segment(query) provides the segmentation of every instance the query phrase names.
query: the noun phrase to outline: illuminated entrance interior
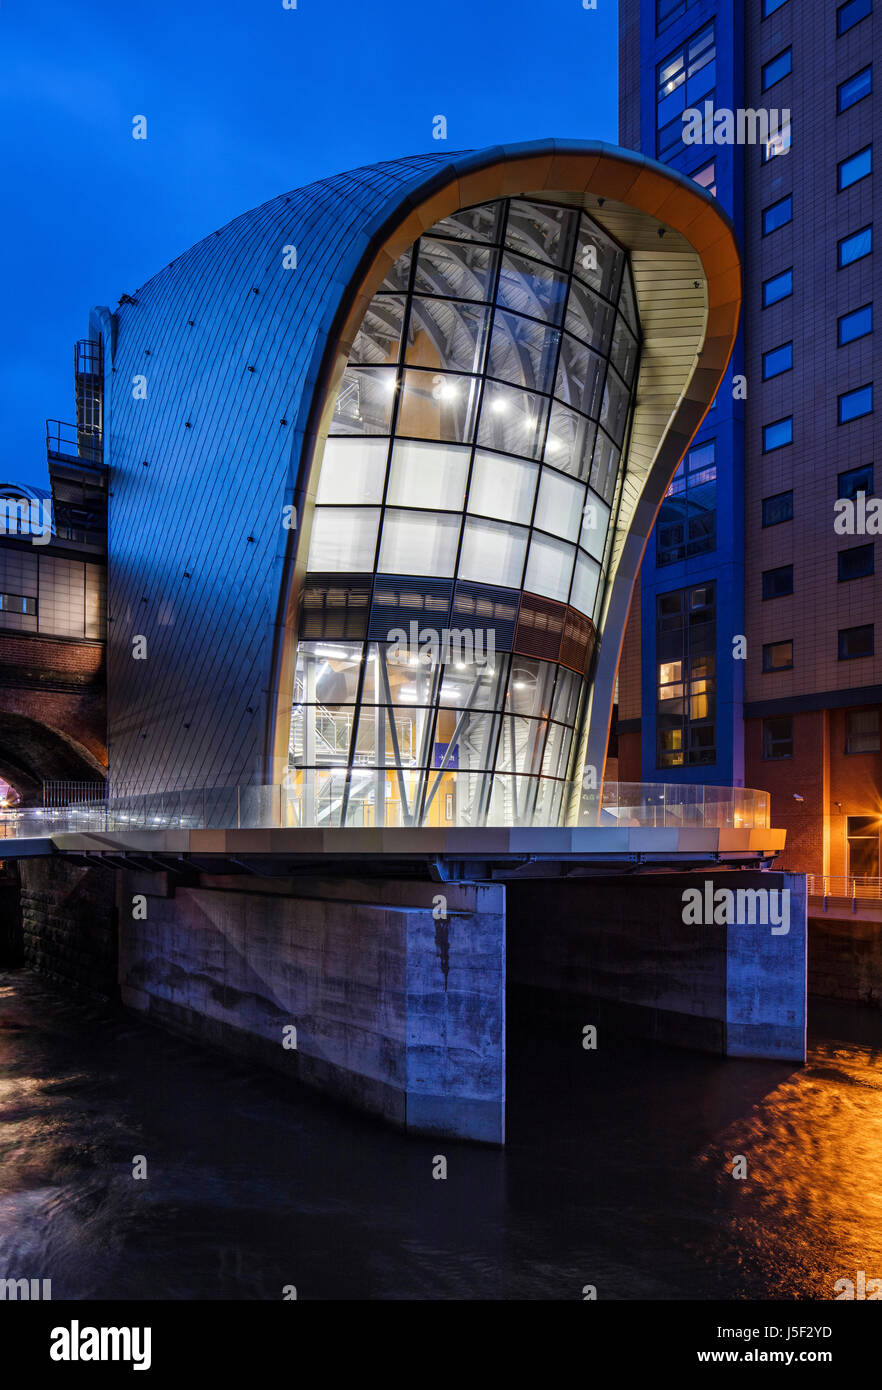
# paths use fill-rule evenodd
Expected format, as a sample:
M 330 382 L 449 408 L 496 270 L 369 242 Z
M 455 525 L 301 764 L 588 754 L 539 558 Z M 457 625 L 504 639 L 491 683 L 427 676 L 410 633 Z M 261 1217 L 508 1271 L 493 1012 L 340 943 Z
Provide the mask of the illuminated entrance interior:
M 589 216 L 571 207 L 512 199 L 474 207 L 442 220 L 397 262 L 370 304 L 349 358 L 322 457 L 304 589 L 291 725 L 289 795 L 302 824 L 399 825 L 560 824 L 579 755 L 579 736 L 622 482 L 641 334 L 627 253 Z

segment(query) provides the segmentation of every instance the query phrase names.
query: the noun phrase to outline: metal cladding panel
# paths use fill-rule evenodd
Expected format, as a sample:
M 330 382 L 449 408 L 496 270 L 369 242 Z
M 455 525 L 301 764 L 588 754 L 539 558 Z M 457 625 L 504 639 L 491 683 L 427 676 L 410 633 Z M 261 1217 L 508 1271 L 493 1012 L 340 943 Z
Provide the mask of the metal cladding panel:
M 271 655 L 285 537 L 282 509 L 293 501 L 292 455 L 298 456 L 293 430 L 313 385 L 307 375 L 369 237 L 427 176 L 450 162 L 450 154 L 422 156 L 357 170 L 275 198 L 198 243 L 143 286 L 115 315 L 115 353 L 108 342 L 109 460 L 111 466 L 108 714 L 111 781 L 132 791 L 259 782 Z M 284 247 L 296 247 L 296 269 L 283 268 Z M 146 637 L 146 658 L 133 659 L 133 642 Z M 140 376 L 147 396 L 136 400 Z

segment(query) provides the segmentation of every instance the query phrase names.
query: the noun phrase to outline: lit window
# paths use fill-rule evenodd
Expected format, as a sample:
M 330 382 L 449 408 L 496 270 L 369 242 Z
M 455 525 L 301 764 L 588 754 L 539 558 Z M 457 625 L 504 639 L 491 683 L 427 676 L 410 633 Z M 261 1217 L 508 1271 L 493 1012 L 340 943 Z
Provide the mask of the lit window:
M 487 452 L 476 451 L 469 493 L 468 511 L 503 520 L 526 524 L 530 523 L 539 468 L 537 464 Z
M 840 162 L 837 167 L 837 185 L 838 191 L 842 191 L 868 176 L 872 171 L 872 146 L 868 145 L 855 154 Z
M 843 424 L 870 414 L 873 410 L 873 387 L 871 383 L 849 392 L 841 394 L 838 398 L 838 423 Z
M 762 291 L 762 298 L 763 308 L 768 307 L 790 296 L 793 290 L 793 277 L 791 268 L 763 282 Z
M 763 235 L 767 235 L 773 231 L 792 221 L 793 212 L 792 207 L 792 196 L 788 195 L 762 211 L 762 227 Z
M 838 318 L 838 345 L 842 346 L 871 333 L 873 328 L 873 307 L 871 303 Z
M 678 50 L 657 66 L 656 115 L 656 153 L 661 158 L 684 148 L 682 140 L 683 128 L 682 114 L 688 108 L 692 108 L 705 100 L 712 100 L 716 81 L 716 74 L 714 25 L 712 21 L 691 38 Z
M 577 557 L 570 600 L 572 606 L 589 616 L 593 615 L 601 571 L 598 563 L 580 550 Z
M 692 180 L 704 188 L 712 195 L 716 197 L 717 189 L 715 174 L 715 161 L 712 161 L 691 175 Z
M 792 49 L 788 47 L 762 67 L 762 90 L 766 90 L 787 75 L 792 71 Z
M 792 341 L 764 353 L 762 359 L 762 369 L 763 379 L 769 379 L 792 369 L 793 365 L 793 346 Z
M 37 611 L 37 601 L 35 597 L 6 593 L 0 593 L 0 611 L 23 615 L 35 615 Z
M 397 441 L 393 450 L 387 498 L 387 505 L 458 511 L 462 509 L 468 471 L 470 452 L 468 448 L 418 441 Z
M 764 673 L 786 670 L 793 668 L 793 641 L 789 640 L 762 645 L 762 668 Z
M 838 86 L 837 91 L 837 110 L 839 115 L 870 94 L 872 90 L 872 65 L 868 65 L 853 76 Z
M 768 452 L 792 443 L 793 437 L 793 422 L 792 417 L 786 417 L 763 427 L 763 452 Z
M 761 162 L 765 164 L 775 157 L 783 155 L 790 149 L 792 133 L 790 115 L 778 126 L 776 120 L 770 128 L 769 138 L 761 145 Z

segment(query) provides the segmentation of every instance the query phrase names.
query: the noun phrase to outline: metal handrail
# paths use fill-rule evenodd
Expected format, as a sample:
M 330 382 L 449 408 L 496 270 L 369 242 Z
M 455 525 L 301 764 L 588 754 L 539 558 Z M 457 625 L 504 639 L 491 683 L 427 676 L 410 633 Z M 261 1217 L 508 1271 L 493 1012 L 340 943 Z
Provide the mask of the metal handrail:
M 823 903 L 823 910 L 826 911 L 828 901 L 847 902 L 851 903 L 851 911 L 856 913 L 858 902 L 882 901 L 882 878 L 874 876 L 844 875 L 821 875 L 809 874 L 807 878 L 807 891 L 810 898 L 821 899 Z

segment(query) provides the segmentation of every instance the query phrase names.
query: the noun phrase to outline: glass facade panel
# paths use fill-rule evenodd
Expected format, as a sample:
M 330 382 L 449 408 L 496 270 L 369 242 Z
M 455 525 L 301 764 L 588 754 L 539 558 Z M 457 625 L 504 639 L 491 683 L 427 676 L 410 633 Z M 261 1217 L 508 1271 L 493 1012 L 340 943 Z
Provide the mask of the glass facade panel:
M 471 450 L 464 447 L 408 440 L 396 442 L 393 449 L 386 505 L 460 511 L 463 504 Z
M 530 523 L 539 469 L 537 464 L 487 452 L 477 451 L 475 455 L 468 502 L 468 511 L 526 525 Z
M 469 518 L 465 524 L 459 570 L 461 577 L 479 582 L 514 588 L 520 587 L 528 536 L 527 529 L 483 519 Z
M 479 373 L 482 369 L 490 308 L 466 302 L 415 296 L 412 303 L 407 339 L 405 359 L 408 365 L 444 371 Z
M 373 570 L 380 512 L 378 508 L 332 507 L 316 507 L 310 540 L 308 569 L 318 572 L 360 572 Z
M 534 534 L 531 544 L 524 587 L 529 592 L 563 602 L 568 598 L 575 554 L 575 547 Z
M 381 504 L 388 454 L 388 439 L 378 438 L 355 439 L 329 437 L 324 447 L 316 499 L 319 504 Z
M 465 210 L 446 218 L 395 263 L 365 314 L 343 376 L 319 473 L 309 555 L 303 637 L 299 645 L 292 702 L 289 797 L 303 825 L 454 825 L 555 823 L 567 803 L 567 777 L 578 736 L 594 634 L 589 626 L 603 590 L 602 562 L 619 480 L 622 446 L 639 365 L 640 323 L 626 254 L 588 212 L 519 198 Z M 538 640 L 548 659 L 512 652 Z
M 402 511 L 388 509 L 384 516 L 378 570 L 383 573 L 448 577 L 454 573 L 456 552 L 460 528 L 460 519 L 458 515 L 434 512 Z

